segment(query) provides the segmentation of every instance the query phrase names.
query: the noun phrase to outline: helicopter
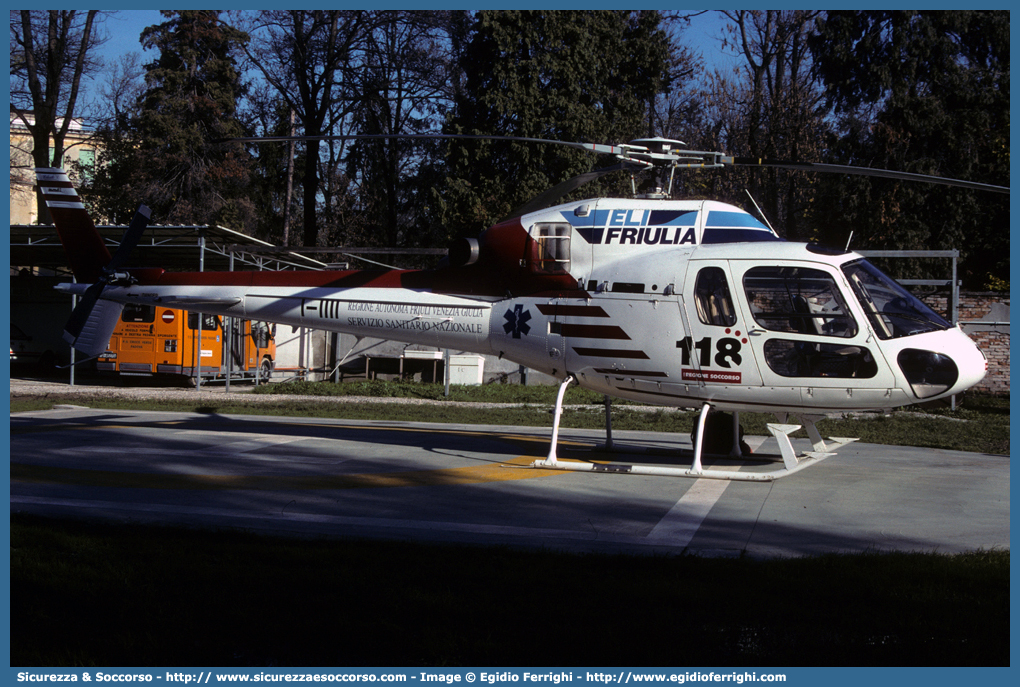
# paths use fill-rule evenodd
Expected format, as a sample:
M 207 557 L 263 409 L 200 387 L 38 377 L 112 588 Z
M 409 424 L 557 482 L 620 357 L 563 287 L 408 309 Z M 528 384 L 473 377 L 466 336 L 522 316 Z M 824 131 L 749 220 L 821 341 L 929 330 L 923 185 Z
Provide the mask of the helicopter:
M 1009 193 L 1008 188 L 884 170 L 730 157 L 717 152 L 689 150 L 683 142 L 661 138 L 640 139 L 620 146 L 502 137 L 467 136 L 557 143 L 618 158 L 615 165 L 566 180 L 472 239 L 463 239 L 450 246 L 448 258 L 435 269 L 171 273 L 158 268 L 125 268 L 151 212 L 142 205 L 112 257 L 63 169 L 37 168 L 37 179 L 77 281 L 57 288 L 81 297 L 65 328 L 65 340 L 90 357 L 103 352 L 125 304 L 167 307 L 499 356 L 559 379 L 549 453 L 532 467 L 770 482 L 818 463 L 854 438 L 822 438 L 815 424 L 828 413 L 884 410 L 957 395 L 981 381 L 988 369 L 983 353 L 965 334 L 860 255 L 849 250 L 785 241 L 767 224 L 739 207 L 711 200 L 670 200 L 676 169 L 753 165 L 884 176 Z M 609 398 L 700 410 L 690 466 L 636 465 L 608 467 L 597 463 L 558 460 L 557 445 L 564 395 L 571 383 L 601 393 Z M 733 457 L 739 457 L 739 412 L 770 412 L 778 421 L 767 426 L 779 445 L 783 467 L 761 471 L 719 470 L 703 466 L 705 426 L 710 410 L 732 412 Z M 626 198 L 595 198 L 551 204 L 602 173 L 669 169 L 668 189 Z M 797 456 L 788 436 L 804 426 L 814 450 Z

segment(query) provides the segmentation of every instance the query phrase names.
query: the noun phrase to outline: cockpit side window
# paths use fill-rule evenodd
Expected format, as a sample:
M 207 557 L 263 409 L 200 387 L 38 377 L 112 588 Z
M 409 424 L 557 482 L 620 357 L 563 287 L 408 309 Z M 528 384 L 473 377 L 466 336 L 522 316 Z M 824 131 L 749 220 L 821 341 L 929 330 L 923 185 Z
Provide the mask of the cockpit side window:
M 566 223 L 537 223 L 533 228 L 532 236 L 536 244 L 536 254 L 533 260 L 533 269 L 538 272 L 551 273 L 566 273 L 570 271 L 570 242 L 571 226 Z
M 709 266 L 701 269 L 698 274 L 695 286 L 694 298 L 699 319 L 704 324 L 720 326 L 732 326 L 736 321 L 735 311 L 727 280 L 724 272 L 721 267 Z
M 757 324 L 767 330 L 829 337 L 850 338 L 856 335 L 858 330 L 857 323 L 847 309 L 843 296 L 833 276 L 823 270 L 801 267 L 762 266 L 749 269 L 743 277 L 743 285 L 751 312 Z

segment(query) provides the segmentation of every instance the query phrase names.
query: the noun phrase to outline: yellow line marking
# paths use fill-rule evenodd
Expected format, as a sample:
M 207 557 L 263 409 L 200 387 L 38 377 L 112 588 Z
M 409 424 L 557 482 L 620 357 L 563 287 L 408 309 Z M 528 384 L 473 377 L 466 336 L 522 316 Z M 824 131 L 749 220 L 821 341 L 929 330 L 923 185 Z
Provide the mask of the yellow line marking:
M 525 436 L 502 432 L 488 432 L 472 430 L 455 430 L 442 428 L 359 425 L 338 425 L 322 423 L 300 423 L 278 422 L 272 426 L 296 428 L 311 428 L 341 430 L 377 430 L 412 433 L 433 433 L 462 436 L 474 436 L 492 439 L 530 443 L 548 443 L 549 438 L 542 436 Z M 82 429 L 93 430 L 156 428 L 163 426 L 174 426 L 189 423 L 193 420 L 142 422 L 135 424 L 60 424 L 12 429 L 11 434 L 22 434 Z M 253 432 L 264 434 L 265 424 L 251 427 L 239 426 L 227 431 L 232 433 L 245 434 Z M 194 427 L 193 430 L 213 433 L 224 432 L 223 428 L 215 426 Z M 587 443 L 561 439 L 558 443 L 563 446 L 587 446 Z M 309 436 L 304 438 L 313 439 L 322 437 Z
M 526 469 L 538 456 L 521 455 L 503 462 L 452 468 L 412 470 L 372 473 L 320 475 L 235 475 L 126 472 L 11 463 L 11 481 L 62 484 L 97 487 L 213 490 L 241 490 L 250 489 L 273 490 L 339 490 L 343 489 L 465 485 L 538 478 L 566 473 L 552 470 Z M 524 436 L 511 433 L 424 427 L 406 427 L 383 425 L 342 425 L 322 423 L 300 423 L 278 422 L 273 425 L 296 429 L 368 430 L 453 435 L 529 443 L 548 443 L 549 438 L 540 436 Z M 46 428 L 24 428 L 22 432 L 74 429 L 111 430 L 177 426 L 191 421 L 167 420 L 134 424 L 59 425 Z M 250 428 L 232 425 L 229 434 L 265 434 L 266 425 L 254 424 Z M 195 426 L 194 431 L 215 433 L 225 431 L 216 427 Z M 560 439 L 559 445 L 588 446 L 586 443 Z M 307 436 L 300 439 L 328 439 L 332 437 Z M 111 445 L 110 454 L 117 454 L 117 448 Z
M 303 476 L 287 475 L 187 475 L 171 473 L 140 473 L 29 465 L 18 463 L 11 463 L 11 482 L 23 482 L 61 484 L 95 487 L 210 490 L 330 490 L 427 486 L 449 486 L 486 483 L 537 478 L 560 473 L 554 471 L 523 469 L 535 459 L 531 456 L 519 456 L 506 462 L 455 468 L 352 474 Z

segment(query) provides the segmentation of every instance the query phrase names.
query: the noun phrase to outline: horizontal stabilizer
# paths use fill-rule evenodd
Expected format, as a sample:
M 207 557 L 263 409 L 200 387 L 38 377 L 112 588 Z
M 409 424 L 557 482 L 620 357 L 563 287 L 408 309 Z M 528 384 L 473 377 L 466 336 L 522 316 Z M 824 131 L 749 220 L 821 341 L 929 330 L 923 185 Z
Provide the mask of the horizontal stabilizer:
M 152 302 L 170 306 L 179 306 L 183 309 L 187 309 L 188 306 L 201 306 L 205 305 L 216 306 L 228 306 L 237 304 L 241 302 L 243 298 L 237 297 L 214 297 L 180 296 L 170 295 L 168 296 L 161 296 L 151 300 Z
M 96 300 L 93 305 L 86 302 L 81 303 L 79 307 L 91 305 L 91 309 L 80 331 L 77 335 L 65 330 L 63 338 L 77 350 L 89 357 L 95 357 L 107 350 L 113 332 L 118 322 L 123 309 L 123 304 L 105 300 Z

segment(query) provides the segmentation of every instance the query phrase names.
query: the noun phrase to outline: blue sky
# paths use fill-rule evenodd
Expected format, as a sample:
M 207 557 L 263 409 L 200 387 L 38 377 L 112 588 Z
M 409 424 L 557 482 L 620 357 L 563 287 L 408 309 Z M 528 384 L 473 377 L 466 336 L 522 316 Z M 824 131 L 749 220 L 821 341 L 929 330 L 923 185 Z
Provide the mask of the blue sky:
M 163 20 L 158 10 L 119 10 L 105 21 L 104 27 L 109 36 L 108 40 L 101 51 L 111 62 L 121 55 L 131 51 L 143 53 L 139 40 L 140 35 L 143 29 L 151 25 L 161 23 Z
M 102 46 L 101 53 L 109 64 L 113 63 L 122 55 L 129 52 L 138 52 L 142 57 L 143 63 L 155 58 L 152 51 L 143 51 L 139 39 L 142 30 L 148 26 L 164 21 L 158 10 L 118 10 L 104 22 L 104 28 L 110 39 Z M 718 38 L 726 21 L 717 12 L 711 11 L 694 19 L 686 33 L 688 43 L 694 46 L 695 51 L 700 51 L 710 66 L 724 66 L 733 63 L 733 59 L 722 54 Z M 684 12 L 695 12 L 698 10 L 673 10 Z M 88 84 L 94 88 L 96 84 Z
M 142 52 L 138 39 L 141 32 L 147 26 L 159 23 L 163 20 L 158 10 L 120 10 L 106 21 L 106 28 L 111 38 L 103 48 L 104 55 L 115 57 L 130 51 Z M 704 54 L 707 61 L 719 58 L 719 45 L 715 37 L 719 35 L 724 21 L 716 12 L 711 11 L 694 19 L 688 33 L 689 38 Z M 700 10 L 673 10 L 683 12 L 696 12 Z

